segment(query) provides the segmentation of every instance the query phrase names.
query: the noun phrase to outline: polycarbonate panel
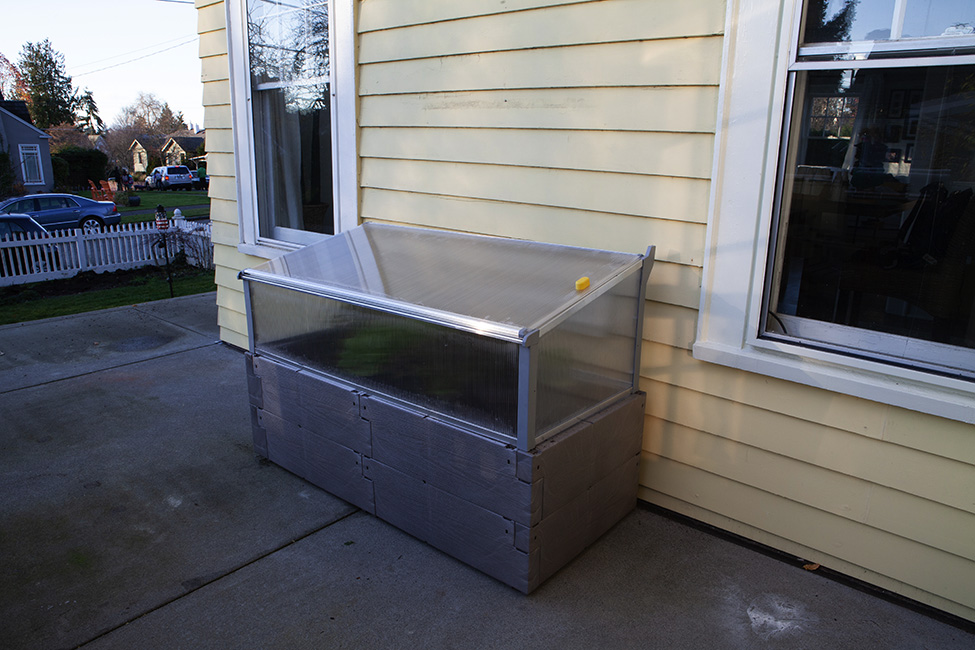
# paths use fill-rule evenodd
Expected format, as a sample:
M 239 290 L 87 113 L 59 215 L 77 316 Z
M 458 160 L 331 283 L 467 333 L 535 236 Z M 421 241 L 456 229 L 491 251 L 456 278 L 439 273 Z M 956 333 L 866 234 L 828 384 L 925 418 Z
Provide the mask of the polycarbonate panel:
M 255 351 L 276 356 L 308 368 L 326 373 L 367 390 L 371 390 L 506 436 L 515 437 L 517 419 L 518 345 L 322 297 L 271 285 L 249 282 Z
M 289 279 L 320 286 L 326 295 L 330 287 L 466 317 L 529 330 L 540 329 L 629 268 L 640 267 L 643 256 L 637 255 L 443 231 L 369 223 L 270 261 L 254 270 L 275 276 L 286 284 Z M 575 281 L 588 276 L 591 288 L 577 291 Z
M 635 337 L 639 335 L 638 318 L 641 273 L 638 268 L 610 290 L 574 314 L 542 337 L 536 345 L 538 359 L 536 417 L 536 437 L 544 436 L 547 431 L 632 388 L 635 359 Z

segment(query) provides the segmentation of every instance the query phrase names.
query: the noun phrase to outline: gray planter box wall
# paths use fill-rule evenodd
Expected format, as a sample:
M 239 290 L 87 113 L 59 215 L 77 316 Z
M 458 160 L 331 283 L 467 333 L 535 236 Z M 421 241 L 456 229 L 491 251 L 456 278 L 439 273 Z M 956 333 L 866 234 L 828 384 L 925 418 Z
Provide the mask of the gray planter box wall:
M 626 514 L 636 504 L 637 470 L 642 434 L 644 395 L 637 390 L 643 303 L 654 251 L 635 255 L 409 228 L 368 224 L 243 272 L 251 336 L 248 369 L 255 449 L 272 461 L 523 592 L 530 592 Z

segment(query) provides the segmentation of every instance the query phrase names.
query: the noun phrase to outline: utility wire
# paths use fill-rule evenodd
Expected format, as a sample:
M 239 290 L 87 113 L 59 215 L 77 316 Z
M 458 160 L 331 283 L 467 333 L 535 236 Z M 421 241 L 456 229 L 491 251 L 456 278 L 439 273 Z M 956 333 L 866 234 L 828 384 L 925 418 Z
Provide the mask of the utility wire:
M 73 77 L 79 77 L 96 73 L 132 63 L 173 49 L 187 45 L 197 40 L 197 36 L 195 36 L 185 41 L 172 46 L 155 51 L 142 56 L 87 72 L 75 74 Z M 160 1 L 175 1 L 173 0 L 157 0 Z
M 138 48 L 132 51 L 124 52 L 100 59 L 72 66 L 72 69 L 81 69 L 105 62 L 118 59 L 122 57 L 141 52 L 157 47 L 174 43 L 191 37 L 184 35 L 172 39 Z M 77 74 L 89 74 L 86 72 L 81 72 Z

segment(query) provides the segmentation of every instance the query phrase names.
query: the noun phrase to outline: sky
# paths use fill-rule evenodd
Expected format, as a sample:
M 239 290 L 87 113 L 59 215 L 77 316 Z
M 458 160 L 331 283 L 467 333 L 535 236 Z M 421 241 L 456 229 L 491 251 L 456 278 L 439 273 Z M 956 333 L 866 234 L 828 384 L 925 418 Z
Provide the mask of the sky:
M 3 0 L 3 27 L 0 31 L 0 52 L 15 65 L 19 62 L 22 46 L 28 42 L 38 43 L 48 38 L 54 50 L 64 55 L 66 71 L 78 91 L 91 90 L 102 118 L 109 127 L 115 122 L 123 108 L 134 103 L 140 92 L 152 94 L 170 106 L 174 113 L 182 112 L 186 122 L 203 127 L 201 68 L 197 34 L 197 11 L 190 0 Z

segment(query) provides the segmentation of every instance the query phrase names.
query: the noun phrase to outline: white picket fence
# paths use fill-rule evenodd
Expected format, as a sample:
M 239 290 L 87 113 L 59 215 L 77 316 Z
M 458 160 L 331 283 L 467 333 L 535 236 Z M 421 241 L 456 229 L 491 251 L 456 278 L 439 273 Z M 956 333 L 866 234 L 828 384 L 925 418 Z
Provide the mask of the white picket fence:
M 185 253 L 189 264 L 212 269 L 212 244 L 210 223 L 179 220 L 170 220 L 170 228 L 163 231 L 157 229 L 154 222 L 133 223 L 103 228 L 100 232 L 87 234 L 80 230 L 64 231 L 53 234 L 39 234 L 31 233 L 0 241 L 0 286 L 5 286 L 70 277 L 83 271 L 103 272 L 165 264 L 167 251 L 171 260 L 180 252 Z

